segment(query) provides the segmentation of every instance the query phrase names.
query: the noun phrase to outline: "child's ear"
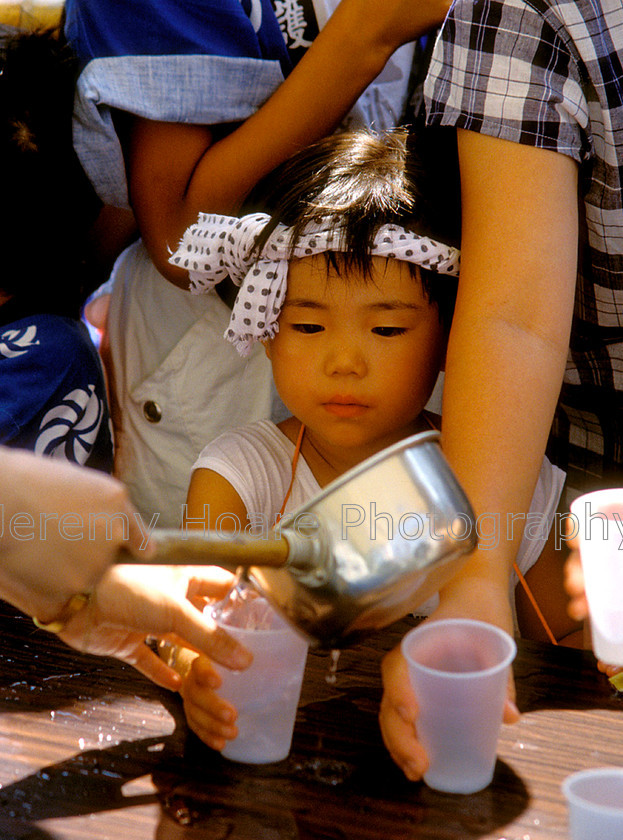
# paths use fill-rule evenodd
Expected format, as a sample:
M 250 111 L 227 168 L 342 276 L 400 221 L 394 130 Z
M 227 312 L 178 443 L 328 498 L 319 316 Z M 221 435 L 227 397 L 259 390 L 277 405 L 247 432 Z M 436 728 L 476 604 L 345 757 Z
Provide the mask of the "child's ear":
M 267 340 L 262 342 L 265 352 L 266 355 L 269 360 L 271 360 L 271 340 Z

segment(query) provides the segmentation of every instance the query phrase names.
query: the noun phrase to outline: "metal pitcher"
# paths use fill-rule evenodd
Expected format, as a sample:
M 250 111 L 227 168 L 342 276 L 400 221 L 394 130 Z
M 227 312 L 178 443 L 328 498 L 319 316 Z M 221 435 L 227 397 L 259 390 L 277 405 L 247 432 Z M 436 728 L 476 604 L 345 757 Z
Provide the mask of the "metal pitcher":
M 458 570 L 476 545 L 475 521 L 471 506 L 441 451 L 437 430 L 418 433 L 376 454 L 330 484 L 310 502 L 282 521 L 276 531 L 262 537 L 210 531 L 153 531 L 157 555 L 145 562 L 172 565 L 212 564 L 235 570 L 246 566 L 248 579 L 314 646 L 328 649 L 344 647 L 371 632 L 388 625 L 414 610 L 444 585 Z M 124 551 L 119 553 L 119 562 L 141 562 Z

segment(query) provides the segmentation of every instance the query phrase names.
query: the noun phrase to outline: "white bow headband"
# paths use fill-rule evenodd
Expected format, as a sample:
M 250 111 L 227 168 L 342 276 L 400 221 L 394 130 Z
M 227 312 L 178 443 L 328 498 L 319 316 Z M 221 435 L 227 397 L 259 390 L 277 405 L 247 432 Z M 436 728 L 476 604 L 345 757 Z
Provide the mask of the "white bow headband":
M 306 257 L 328 251 L 345 251 L 339 231 L 321 229 L 302 234 L 293 250 L 290 245 L 291 228 L 278 223 L 258 255 L 254 250 L 257 238 L 270 220 L 270 216 L 258 213 L 240 217 L 200 214 L 196 224 L 187 229 L 176 252 L 170 258 L 170 263 L 189 270 L 190 291 L 195 294 L 206 293 L 228 276 L 241 289 L 237 296 L 225 338 L 232 342 L 242 356 L 248 355 L 255 341 L 273 338 L 278 330 L 278 319 L 286 294 L 289 259 Z M 371 255 L 406 261 L 443 274 L 458 276 L 460 253 L 458 249 L 419 235 L 394 224 L 381 226 L 375 237 Z

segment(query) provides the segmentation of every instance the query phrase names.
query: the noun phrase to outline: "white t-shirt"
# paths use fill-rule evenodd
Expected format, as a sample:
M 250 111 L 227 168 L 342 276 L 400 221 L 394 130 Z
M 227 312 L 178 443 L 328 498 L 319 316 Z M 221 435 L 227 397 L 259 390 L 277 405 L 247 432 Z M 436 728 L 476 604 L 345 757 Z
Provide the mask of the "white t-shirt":
M 212 470 L 223 476 L 234 488 L 243 502 L 248 513 L 261 515 L 273 524 L 281 508 L 291 481 L 292 463 L 295 450 L 294 445 L 270 419 L 260 421 L 226 432 L 205 446 L 195 463 L 193 469 L 203 468 Z M 309 502 L 321 489 L 304 458 L 300 455 L 291 494 L 284 513 L 291 513 Z

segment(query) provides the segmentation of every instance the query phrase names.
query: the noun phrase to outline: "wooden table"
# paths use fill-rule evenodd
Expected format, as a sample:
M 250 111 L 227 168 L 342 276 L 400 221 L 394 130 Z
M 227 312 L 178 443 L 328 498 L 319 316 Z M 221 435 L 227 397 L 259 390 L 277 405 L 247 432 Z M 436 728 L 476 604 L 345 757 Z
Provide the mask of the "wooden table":
M 187 732 L 178 696 L 159 689 L 119 662 L 78 655 L 4 606 L 0 610 L 0 840 L 302 840 L 466 840 L 471 837 L 504 840 L 551 840 L 568 837 L 566 809 L 560 790 L 561 781 L 574 770 L 601 765 L 623 765 L 623 703 L 597 671 L 591 654 L 520 641 L 515 667 L 522 718 L 518 725 L 503 727 L 494 782 L 487 790 L 472 796 L 443 795 L 405 780 L 385 753 L 375 719 L 380 695 L 379 662 L 382 652 L 393 646 L 410 625 L 401 623 L 340 654 L 336 685 L 326 683 L 328 655 L 310 653 L 291 757 L 280 764 L 257 767 L 228 763 Z

